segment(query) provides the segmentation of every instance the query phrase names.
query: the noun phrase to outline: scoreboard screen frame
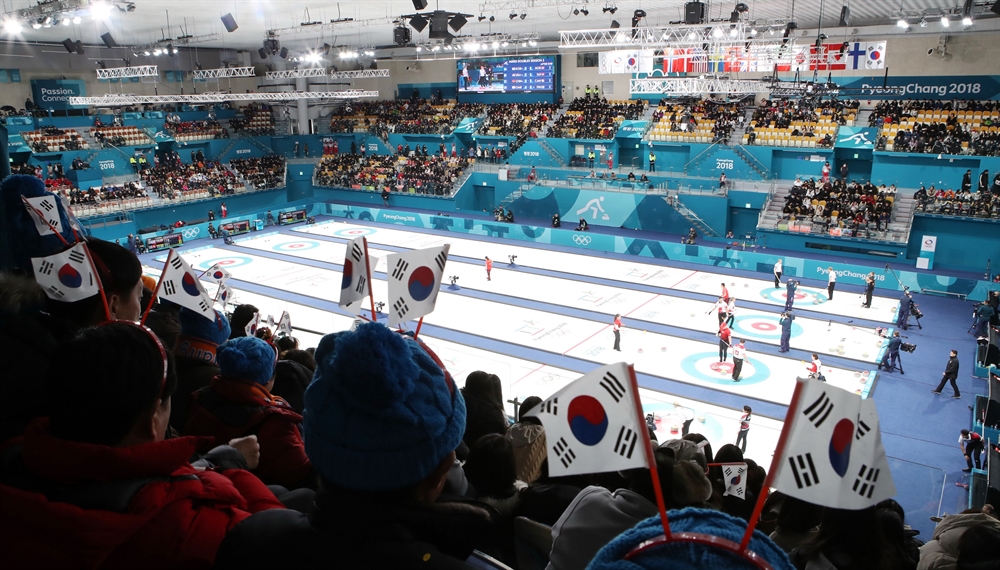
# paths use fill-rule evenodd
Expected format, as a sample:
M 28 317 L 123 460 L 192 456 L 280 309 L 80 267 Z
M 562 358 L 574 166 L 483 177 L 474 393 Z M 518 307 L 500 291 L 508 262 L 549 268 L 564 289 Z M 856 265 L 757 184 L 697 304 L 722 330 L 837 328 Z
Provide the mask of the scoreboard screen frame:
M 161 236 L 156 236 L 144 239 L 147 252 L 155 252 L 182 246 L 184 242 L 182 234 L 177 233 L 172 233 Z
M 308 217 L 308 212 L 304 209 L 299 209 L 285 212 L 279 212 L 279 225 L 289 225 L 306 221 Z
M 551 55 L 492 57 L 458 59 L 456 63 L 457 94 L 499 94 L 503 95 L 512 94 L 554 94 L 557 88 L 557 61 L 555 56 Z M 517 63 L 533 60 L 543 60 L 551 64 L 551 89 L 515 89 L 509 90 L 492 86 L 484 87 L 478 87 L 480 68 L 484 63 L 493 66 L 502 66 L 504 80 L 509 72 L 508 67 L 509 63 Z M 463 71 L 468 64 L 469 78 L 471 85 L 463 88 Z
M 251 222 L 248 220 L 237 220 L 230 222 L 226 222 L 219 225 L 219 233 L 224 227 L 229 231 L 230 235 L 240 235 L 250 233 L 251 229 Z

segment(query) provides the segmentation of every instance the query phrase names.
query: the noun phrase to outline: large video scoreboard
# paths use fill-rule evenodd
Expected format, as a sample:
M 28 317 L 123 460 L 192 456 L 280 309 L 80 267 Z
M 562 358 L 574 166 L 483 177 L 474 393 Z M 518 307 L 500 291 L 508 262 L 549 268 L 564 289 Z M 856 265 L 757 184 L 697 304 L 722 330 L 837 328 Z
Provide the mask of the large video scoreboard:
M 555 63 L 554 56 L 536 56 L 532 57 L 488 58 L 458 60 L 457 68 L 458 91 L 464 93 L 516 93 L 553 92 L 555 88 Z

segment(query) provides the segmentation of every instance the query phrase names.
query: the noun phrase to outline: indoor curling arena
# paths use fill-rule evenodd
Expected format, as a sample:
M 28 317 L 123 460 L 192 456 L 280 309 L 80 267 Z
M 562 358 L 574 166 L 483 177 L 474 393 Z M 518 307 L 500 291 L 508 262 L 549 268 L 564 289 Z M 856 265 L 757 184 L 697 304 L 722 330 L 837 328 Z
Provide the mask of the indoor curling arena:
M 1000 60 L 1000 2 L 923 0 L 891 7 L 882 3 L 529 0 L 341 2 L 263 1 L 206 12 L 191 0 L 13 0 L 0 9 L 0 341 L 5 397 L 0 416 L 0 523 L 6 566 L 17 568 L 386 568 L 530 570 L 750 569 L 931 570 L 1000 568 Z

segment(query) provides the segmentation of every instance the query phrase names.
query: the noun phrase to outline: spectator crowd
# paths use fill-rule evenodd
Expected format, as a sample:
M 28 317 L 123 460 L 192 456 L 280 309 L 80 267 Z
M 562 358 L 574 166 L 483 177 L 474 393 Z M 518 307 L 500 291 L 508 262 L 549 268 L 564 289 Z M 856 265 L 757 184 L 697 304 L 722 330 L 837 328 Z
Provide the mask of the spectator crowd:
M 444 196 L 450 196 L 456 183 L 471 163 L 467 157 L 447 157 L 437 154 L 429 155 L 422 152 L 416 152 L 411 154 L 383 155 L 361 155 L 346 153 L 325 157 L 318 166 L 316 180 L 318 185 L 348 188 L 397 191 Z
M 896 192 L 895 186 L 876 186 L 870 182 L 846 182 L 840 179 L 823 182 L 812 179 L 806 180 L 796 179 L 783 205 L 782 212 L 785 219 L 793 220 L 809 220 L 825 229 L 836 227 L 852 230 L 856 235 L 860 232 L 875 231 L 886 231 L 891 220 Z
M 564 448 L 530 412 L 543 403 L 538 396 L 527 397 L 509 417 L 500 376 L 480 369 L 466 373 L 461 389 L 433 350 L 412 336 L 371 321 L 324 335 L 315 348 L 302 350 L 294 336 L 251 327 L 261 310 L 248 304 L 203 313 L 152 297 L 157 286 L 131 249 L 90 237 L 86 244 L 104 292 L 70 302 L 50 299 L 34 277 L 32 257 L 57 254 L 64 246 L 40 236 L 24 208 L 6 208 L 3 225 L 15 234 L 0 274 L 0 357 L 5 364 L 0 412 L 0 524 L 5 533 L 5 559 L 11 568 L 379 568 L 470 569 L 489 562 L 483 554 L 516 569 L 748 569 L 768 566 L 776 570 L 976 570 L 997 567 L 1000 524 L 992 504 L 943 517 L 925 544 L 917 538 L 901 505 L 891 498 L 858 510 L 824 507 L 775 491 L 765 501 L 750 546 L 758 561 L 724 554 L 706 541 L 675 543 L 627 554 L 662 533 L 656 499 L 661 496 L 675 530 L 739 541 L 768 480 L 766 470 L 729 442 L 716 450 L 692 420 L 667 428 L 653 412 L 647 419 L 657 477 L 646 467 L 595 474 L 553 477 L 548 468 Z M 42 195 L 45 186 L 34 176 L 18 176 L 3 182 L 4 201 Z M 444 157 L 381 157 L 418 170 Z M 865 184 L 858 191 L 830 185 L 813 191 L 862 196 L 879 193 Z M 747 465 L 738 482 L 724 469 L 731 464 Z M 358 155 L 337 155 L 352 170 Z M 745 477 L 743 494 L 726 492 Z M 594 451 L 576 445 L 574 458 Z M 740 421 L 751 421 L 749 405 Z
M 283 187 L 285 183 L 286 160 L 283 155 L 269 154 L 259 158 L 232 159 L 229 166 L 240 175 L 257 190 L 268 189 Z
M 622 120 L 637 120 L 643 115 L 647 101 L 639 99 L 609 103 L 607 99 L 588 96 L 574 99 L 565 114 L 555 121 L 545 136 L 555 138 L 606 139 L 613 139 Z

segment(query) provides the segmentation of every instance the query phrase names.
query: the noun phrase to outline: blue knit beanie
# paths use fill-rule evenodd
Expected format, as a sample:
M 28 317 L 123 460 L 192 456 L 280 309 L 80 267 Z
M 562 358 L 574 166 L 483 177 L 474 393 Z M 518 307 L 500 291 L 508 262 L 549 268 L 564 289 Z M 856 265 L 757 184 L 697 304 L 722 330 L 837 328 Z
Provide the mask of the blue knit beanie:
M 628 560 L 624 559 L 626 555 L 641 543 L 661 535 L 663 530 L 659 515 L 646 519 L 617 537 L 602 548 L 588 566 L 587 570 L 756 570 L 756 566 L 734 554 L 717 547 L 687 542 L 674 542 L 656 546 Z M 668 511 L 671 532 L 699 533 L 724 538 L 739 544 L 746 529 L 746 521 L 718 511 L 694 508 Z M 755 529 L 749 544 L 749 549 L 768 562 L 774 570 L 796 570 L 785 553 L 769 538 Z
M 277 351 L 272 345 L 255 337 L 242 337 L 225 342 L 217 348 L 217 362 L 222 376 L 232 378 L 254 382 L 260 385 L 266 385 L 273 377 L 277 359 Z
M 205 341 L 216 346 L 221 345 L 228 340 L 231 330 L 229 321 L 223 312 L 216 310 L 216 317 L 214 322 L 207 319 L 199 313 L 186 308 L 180 308 L 179 317 L 181 328 L 181 335 L 188 337 Z
M 34 198 L 53 194 L 47 191 L 43 181 L 32 175 L 11 175 L 4 179 L 0 185 L 0 200 L 2 204 L 3 218 L 0 231 L 6 232 L 6 239 L 0 240 L 5 244 L 0 269 L 7 270 L 18 268 L 31 273 L 31 258 L 51 255 L 65 249 L 63 242 L 54 234 L 40 235 L 21 198 Z M 63 237 L 71 244 L 75 241 L 69 222 L 69 218 L 60 199 L 56 199 Z
M 464 399 L 450 377 L 418 343 L 377 323 L 363 323 L 353 331 L 329 334 L 322 339 L 315 353 L 317 369 L 304 397 L 303 430 L 306 451 L 313 465 L 325 480 L 341 488 L 368 491 L 387 491 L 403 489 L 419 482 L 433 472 L 447 455 L 458 447 L 465 429 L 466 411 Z

